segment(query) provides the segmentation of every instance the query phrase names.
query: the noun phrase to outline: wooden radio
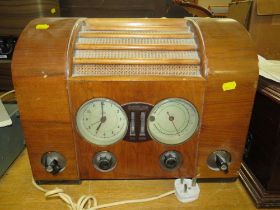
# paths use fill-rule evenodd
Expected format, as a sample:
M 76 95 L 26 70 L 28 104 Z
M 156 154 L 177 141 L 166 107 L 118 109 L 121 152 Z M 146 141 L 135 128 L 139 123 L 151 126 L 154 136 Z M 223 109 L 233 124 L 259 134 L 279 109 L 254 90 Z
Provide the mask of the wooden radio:
M 257 84 L 258 73 L 257 56 L 248 33 L 238 22 L 227 19 L 205 19 L 201 18 L 187 19 L 104 19 L 69 18 L 45 18 L 32 21 L 21 34 L 15 50 L 12 66 L 13 80 L 34 178 L 38 181 L 53 181 L 91 179 L 144 179 L 186 177 L 209 178 L 236 178 L 241 161 Z

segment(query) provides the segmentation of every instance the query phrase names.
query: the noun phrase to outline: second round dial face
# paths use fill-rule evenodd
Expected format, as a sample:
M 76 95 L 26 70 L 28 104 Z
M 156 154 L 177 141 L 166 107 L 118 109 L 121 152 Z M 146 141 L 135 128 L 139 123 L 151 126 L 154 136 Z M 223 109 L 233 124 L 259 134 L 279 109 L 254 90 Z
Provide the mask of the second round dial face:
M 162 143 L 172 145 L 179 144 L 189 139 L 194 133 L 197 129 L 199 121 L 198 113 L 193 105 L 189 102 L 185 100 L 177 98 L 169 98 L 158 103 L 151 111 L 149 115 L 147 124 L 149 133 L 152 138 Z
M 77 113 L 76 120 L 78 130 L 81 135 L 87 140 L 92 143 L 97 145 L 104 146 L 112 144 L 122 139 L 126 133 L 128 127 L 128 123 L 127 116 L 119 104 L 109 99 L 100 98 L 96 99 L 92 99 L 81 106 Z

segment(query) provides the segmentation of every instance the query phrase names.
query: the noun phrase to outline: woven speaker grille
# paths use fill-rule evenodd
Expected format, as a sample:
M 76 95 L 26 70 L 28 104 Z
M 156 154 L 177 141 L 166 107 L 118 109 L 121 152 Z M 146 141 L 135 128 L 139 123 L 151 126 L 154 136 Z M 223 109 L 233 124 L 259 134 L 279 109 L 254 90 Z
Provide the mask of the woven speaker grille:
M 200 77 L 200 69 L 199 65 L 75 65 L 73 69 L 75 73 L 72 75 L 73 77 L 78 76 L 90 76 L 88 75 L 95 76 L 132 76 L 136 75 L 141 76 L 185 76 Z
M 75 59 L 76 58 L 110 58 L 117 59 L 115 58 L 127 59 L 131 59 L 135 58 L 142 59 L 196 59 L 200 59 L 197 51 L 157 51 L 135 50 L 76 50 L 74 54 Z
M 122 45 L 192 45 L 196 47 L 194 48 L 197 48 L 196 44 L 194 40 L 195 39 L 157 39 L 151 38 L 153 39 L 143 38 L 78 38 L 77 43 L 78 44 L 99 44 Z

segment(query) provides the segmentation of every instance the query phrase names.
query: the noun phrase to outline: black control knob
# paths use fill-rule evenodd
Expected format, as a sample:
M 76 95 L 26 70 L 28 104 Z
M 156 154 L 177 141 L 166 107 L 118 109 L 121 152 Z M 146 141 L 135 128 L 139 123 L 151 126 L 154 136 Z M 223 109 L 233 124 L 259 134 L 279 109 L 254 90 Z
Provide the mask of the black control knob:
M 41 162 L 47 172 L 52 174 L 55 175 L 62 171 L 65 167 L 65 159 L 60 153 L 54 152 L 48 152 L 44 154 L 41 159 Z
M 163 153 L 160 158 L 160 162 L 162 167 L 167 170 L 173 170 L 179 167 L 181 163 L 181 157 L 180 153 L 179 153 L 176 151 L 168 151 L 164 153 Z
M 99 171 L 103 172 L 107 172 L 113 170 L 115 168 L 116 164 L 116 159 L 114 155 L 110 152 L 106 151 L 101 151 L 96 154 L 93 159 L 93 164 L 95 168 Z
M 230 153 L 224 150 L 218 150 L 213 152 L 208 156 L 207 163 L 209 168 L 215 171 L 222 171 L 226 173 L 229 171 L 229 166 L 231 162 L 231 157 Z
M 47 160 L 45 166 L 47 172 L 52 173 L 54 175 L 59 173 L 62 168 L 61 167 L 58 163 L 58 161 L 54 159 L 54 160 L 51 161 L 53 162 L 47 163 Z
M 109 170 L 112 166 L 112 157 L 108 157 L 104 156 L 105 157 L 101 157 L 98 162 L 98 167 L 103 170 L 105 171 Z
M 177 158 L 171 155 L 169 155 L 165 157 L 164 164 L 166 167 L 166 168 L 171 169 L 173 169 L 177 167 L 178 163 L 178 162 Z
M 228 172 L 228 164 L 224 157 L 219 154 L 216 154 L 216 162 L 217 166 L 221 171 Z

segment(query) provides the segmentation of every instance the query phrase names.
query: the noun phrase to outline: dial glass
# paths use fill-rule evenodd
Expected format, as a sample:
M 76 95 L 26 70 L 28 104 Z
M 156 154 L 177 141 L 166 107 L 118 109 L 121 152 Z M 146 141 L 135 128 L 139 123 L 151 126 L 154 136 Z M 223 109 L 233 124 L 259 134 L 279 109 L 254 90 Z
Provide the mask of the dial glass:
M 189 139 L 194 134 L 197 129 L 199 122 L 199 116 L 197 111 L 193 105 L 189 102 L 185 100 L 177 98 L 170 98 L 162 101 L 155 105 L 151 111 L 148 118 L 147 123 L 148 132 L 153 139 L 165 144 L 173 145 L 182 143 Z
M 81 106 L 78 111 L 76 117 L 76 122 L 79 133 L 88 141 L 92 143 L 97 145 L 104 146 L 112 144 L 122 139 L 125 135 L 127 131 L 128 126 L 128 122 L 127 117 L 123 109 L 115 102 L 109 99 L 101 98 L 96 98 L 88 101 Z

